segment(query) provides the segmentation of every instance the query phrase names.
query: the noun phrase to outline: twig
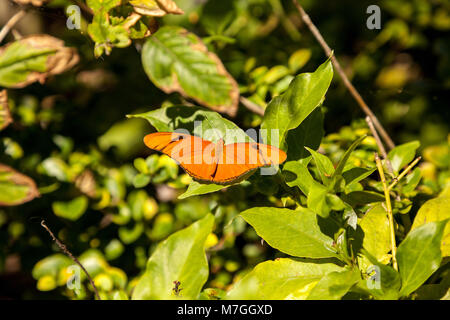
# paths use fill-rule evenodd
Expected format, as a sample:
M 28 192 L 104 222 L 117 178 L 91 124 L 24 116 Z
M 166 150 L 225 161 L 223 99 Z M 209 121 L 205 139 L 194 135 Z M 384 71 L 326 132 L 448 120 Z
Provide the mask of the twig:
M 26 11 L 23 9 L 21 9 L 14 15 L 10 18 L 1 30 L 0 33 L 0 44 L 6 36 L 14 25 L 22 18 L 26 15 Z
M 393 215 L 389 191 L 381 162 L 381 160 L 376 152 L 375 157 L 376 163 L 381 179 L 383 186 L 386 202 L 386 208 L 389 221 L 390 231 L 390 238 L 392 258 L 393 265 L 394 269 L 398 271 L 398 268 L 396 256 L 396 250 L 397 252 L 395 237 L 395 231 Z
M 399 174 L 399 176 L 394 178 L 392 183 L 389 185 L 388 189 L 390 190 L 413 168 L 421 159 L 420 155 L 419 157 L 415 159 L 412 163 Z
M 44 227 L 61 250 L 68 256 L 77 264 L 79 265 L 86 275 L 90 282 L 93 288 L 95 295 L 98 300 L 101 300 L 97 289 L 94 283 L 94 282 L 88 272 L 75 256 L 68 250 L 65 244 L 64 244 L 55 237 L 53 233 L 45 223 L 45 219 L 41 221 L 41 226 Z
M 332 51 L 328 45 L 315 25 L 314 25 L 309 16 L 304 10 L 297 0 L 292 0 L 294 4 L 299 12 L 303 20 L 324 50 L 327 56 L 330 57 L 333 64 L 338 73 L 342 79 L 345 85 L 360 107 L 366 115 L 370 117 L 386 144 L 391 149 L 395 147 L 395 145 L 375 115 L 368 106 L 354 86 L 352 84 L 341 67 L 338 61 L 332 53 Z
M 262 116 L 264 115 L 264 109 L 259 106 L 246 98 L 241 96 L 239 100 L 240 100 L 241 104 L 245 106 L 246 108 L 255 113 Z
M 93 10 L 82 1 L 74 0 L 71 1 L 73 2 L 80 7 L 81 7 L 81 9 L 87 13 L 92 16 L 93 14 L 94 16 L 94 14 Z
M 393 176 L 394 178 L 393 168 L 391 163 L 389 159 L 383 144 L 375 128 L 371 118 L 367 115 L 365 119 L 372 133 L 372 134 L 376 141 L 376 143 L 381 154 L 384 160 L 385 160 L 386 166 L 392 178 Z

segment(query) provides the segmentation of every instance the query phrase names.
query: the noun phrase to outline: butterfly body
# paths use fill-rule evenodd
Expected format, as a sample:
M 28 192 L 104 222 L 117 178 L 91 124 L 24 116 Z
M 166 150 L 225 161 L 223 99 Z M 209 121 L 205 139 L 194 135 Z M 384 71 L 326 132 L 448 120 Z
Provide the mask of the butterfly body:
M 194 136 L 188 134 L 172 132 L 160 132 L 150 134 L 144 137 L 144 142 L 147 147 L 161 152 L 169 156 L 173 159 L 191 176 L 195 179 L 206 183 L 225 184 L 230 184 L 250 174 L 257 168 L 280 164 L 285 161 L 286 155 L 283 151 L 275 147 L 254 142 L 225 144 L 222 139 L 216 143 Z

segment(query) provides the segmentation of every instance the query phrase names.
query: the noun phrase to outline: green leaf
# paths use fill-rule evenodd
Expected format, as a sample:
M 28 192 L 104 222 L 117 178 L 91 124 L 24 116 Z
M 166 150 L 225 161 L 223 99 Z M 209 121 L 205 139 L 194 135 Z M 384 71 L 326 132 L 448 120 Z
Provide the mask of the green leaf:
M 383 206 L 379 203 L 370 208 L 359 222 L 359 224 L 364 234 L 362 245 L 375 259 L 384 263 L 388 263 L 390 259 L 389 253 L 391 249 L 390 246 L 390 233 L 389 222 L 386 211 Z M 360 265 L 366 267 L 370 265 L 368 260 L 363 258 L 363 261 L 360 261 Z
M 12 119 L 11 114 L 9 108 L 8 97 L 7 90 L 3 90 L 1 91 L 0 92 L 0 131 L 4 129 L 11 123 L 12 123 Z
M 311 156 L 309 152 L 305 148 L 306 146 L 316 151 L 319 147 L 324 134 L 323 123 L 323 115 L 321 109 L 317 108 L 296 128 L 288 131 L 286 141 L 288 148 L 287 157 L 288 155 L 288 160 L 299 160 L 306 165 L 309 161 Z
M 382 194 L 371 191 L 354 191 L 347 194 L 342 194 L 341 196 L 342 200 L 349 204 L 350 206 L 354 207 L 358 205 L 363 205 L 375 202 L 380 202 L 385 200 L 385 198 Z
M 310 300 L 338 300 L 344 296 L 351 288 L 354 285 L 361 279 L 360 273 L 358 269 L 354 268 L 349 270 L 331 272 L 322 277 L 318 283 L 314 287 L 306 299 Z
M 12 206 L 19 205 L 32 200 L 36 197 L 40 196 L 39 192 L 34 181 L 30 178 L 18 172 L 12 168 L 2 164 L 0 164 L 0 206 Z
M 397 172 L 406 165 L 410 163 L 414 158 L 416 150 L 420 147 L 420 141 L 414 141 L 397 146 L 389 152 L 388 157 L 390 160 L 393 168 L 395 172 Z
M 247 223 L 253 226 L 259 236 L 263 238 L 269 245 L 283 252 L 293 256 L 312 258 L 320 258 L 337 257 L 336 251 L 333 248 L 333 240 L 329 237 L 321 232 L 317 221 L 317 217 L 315 213 L 307 209 L 303 208 L 296 210 L 266 207 L 256 207 L 243 211 L 241 215 Z
M 330 183 L 330 179 L 333 175 L 335 171 L 332 161 L 326 156 L 307 147 L 305 147 L 311 154 L 314 160 L 319 173 L 321 179 L 324 185 L 328 185 Z
M 347 170 L 342 173 L 342 175 L 344 179 L 346 185 L 348 185 L 356 183 L 364 179 L 369 176 L 375 171 L 378 169 L 376 167 L 369 169 L 358 167 L 354 167 L 352 168 Z
M 83 215 L 87 208 L 88 204 L 88 200 L 86 196 L 82 195 L 82 196 L 77 197 L 72 200 L 67 202 L 63 202 L 57 201 L 52 203 L 52 208 L 55 215 L 64 218 L 74 221 L 78 219 Z
M 145 119 L 160 132 L 172 132 L 178 129 L 186 130 L 191 134 L 196 135 L 212 142 L 217 142 L 222 138 L 226 144 L 232 143 L 253 141 L 245 132 L 232 122 L 224 118 L 218 113 L 201 107 L 179 106 L 170 106 L 145 113 L 133 115 L 128 115 L 129 118 L 141 118 Z
M 193 182 L 189 184 L 188 189 L 182 194 L 177 198 L 179 199 L 183 199 L 194 196 L 206 194 L 215 192 L 225 188 L 229 186 L 229 185 L 206 184 L 202 184 L 195 181 L 193 181 Z
M 240 300 L 280 300 L 285 299 L 294 300 L 305 299 L 320 279 L 331 272 L 339 271 L 343 268 L 331 263 L 312 262 L 300 259 L 279 258 L 273 261 L 266 261 L 257 265 L 254 269 L 232 287 L 232 289 L 226 295 L 225 299 Z
M 402 296 L 407 296 L 423 284 L 439 267 L 442 259 L 440 246 L 444 230 L 448 220 L 434 222 L 430 222 L 410 231 L 405 239 L 401 243 L 398 248 L 397 255 L 397 259 L 402 282 L 402 287 L 400 292 Z
M 123 48 L 128 46 L 132 43 L 127 30 L 122 24 L 113 24 L 108 14 L 108 10 L 104 9 L 96 13 L 92 19 L 92 23 L 88 25 L 88 33 L 89 35 L 95 43 L 94 53 L 97 58 L 101 56 L 105 52 L 108 56 L 111 52 L 113 47 Z
M 310 186 L 315 182 L 308 169 L 305 165 L 299 162 L 295 161 L 289 161 L 284 164 L 282 172 L 285 179 L 286 184 L 290 187 L 295 187 L 295 186 L 299 187 L 302 192 L 306 195 L 308 195 Z
M 422 205 L 417 214 L 412 225 L 411 230 L 413 230 L 423 225 L 428 222 L 438 221 L 442 221 L 450 218 L 450 197 L 439 197 L 434 199 L 429 200 Z M 442 257 L 450 256 L 450 222 L 445 228 L 441 246 Z
M 311 50 L 309 49 L 300 49 L 296 51 L 290 56 L 290 57 L 288 61 L 289 69 L 294 73 L 296 72 L 304 66 L 309 60 L 311 56 Z
M 377 299 L 390 300 L 395 300 L 399 298 L 399 292 L 401 284 L 400 274 L 390 266 L 381 263 L 366 250 L 362 249 L 362 253 L 364 256 L 370 263 L 369 267 L 363 271 L 369 275 L 369 278 L 359 281 L 358 287 L 372 295 Z
M 367 136 L 361 136 L 361 137 L 352 143 L 352 144 L 346 151 L 342 157 L 332 175 L 332 179 L 342 174 L 346 164 L 351 154 L 356 148 L 366 137 Z
M 73 264 L 73 261 L 68 257 L 61 253 L 49 255 L 35 264 L 32 270 L 32 274 L 33 278 L 37 280 L 42 277 L 50 275 L 56 279 L 60 273 L 61 269 L 65 268 Z
M 310 210 L 324 218 L 328 217 L 331 209 L 327 199 L 328 192 L 327 188 L 319 183 L 314 181 L 310 186 L 307 198 L 307 205 Z
M 75 49 L 64 47 L 64 42 L 56 38 L 46 35 L 33 35 L 18 40 L 0 48 L 0 86 L 12 88 L 22 88 L 33 82 L 38 81 L 43 82 L 49 76 L 61 73 L 69 69 L 77 63 L 79 59 Z
M 132 299 L 174 299 L 178 297 L 173 293 L 174 281 L 180 281 L 181 299 L 196 299 L 208 277 L 208 262 L 205 253 L 204 247 L 207 236 L 211 233 L 214 221 L 214 218 L 210 213 L 202 219 L 194 223 L 190 226 L 171 235 L 164 241 L 160 243 L 148 261 L 146 270 L 144 274 L 140 279 L 133 292 Z
M 208 50 L 199 37 L 180 27 L 172 26 L 164 26 L 148 39 L 142 50 L 142 61 L 145 72 L 154 84 L 167 93 L 178 92 L 187 97 L 193 98 L 198 102 L 214 110 L 234 116 L 237 110 L 239 97 L 239 90 L 236 82 L 226 70 L 219 58 L 213 53 Z
M 314 73 L 304 73 L 297 76 L 291 83 L 286 92 L 281 95 L 274 98 L 267 106 L 260 129 L 267 130 L 267 144 L 281 146 L 284 150 L 286 146 L 285 141 L 288 130 L 297 128 L 315 108 L 320 105 L 331 82 L 333 75 L 332 65 L 330 60 L 326 60 Z M 278 129 L 278 138 L 271 137 L 271 129 Z
M 142 188 L 148 185 L 149 182 L 150 184 L 151 178 L 148 174 L 139 173 L 133 179 L 133 184 L 135 188 Z

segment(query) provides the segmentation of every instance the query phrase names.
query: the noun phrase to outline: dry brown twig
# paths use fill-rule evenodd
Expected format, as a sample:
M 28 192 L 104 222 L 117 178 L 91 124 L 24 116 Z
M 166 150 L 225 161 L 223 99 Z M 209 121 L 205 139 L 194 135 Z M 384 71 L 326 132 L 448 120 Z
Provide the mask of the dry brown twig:
M 45 219 L 41 221 L 41 226 L 46 229 L 46 230 L 50 235 L 53 240 L 64 253 L 68 256 L 78 265 L 79 265 L 86 275 L 90 283 L 93 288 L 95 295 L 98 300 L 101 300 L 97 289 L 92 278 L 91 277 L 88 272 L 75 256 L 67 249 L 66 245 L 61 242 L 61 241 L 57 239 L 53 233 L 45 223 Z
M 3 27 L 0 32 L 0 44 L 6 36 L 16 23 L 22 19 L 26 14 L 26 10 L 22 9 L 15 14 L 11 17 Z
M 299 12 L 304 22 L 308 27 L 314 36 L 322 47 L 326 54 L 331 60 L 337 72 L 343 80 L 344 84 L 356 101 L 365 114 L 370 117 L 376 128 L 385 142 L 387 146 L 391 149 L 396 146 L 381 124 L 375 115 L 368 106 L 354 86 L 352 84 L 346 75 L 335 56 L 332 53 L 332 51 L 322 36 L 320 32 L 311 20 L 309 16 L 297 0 L 292 0 L 294 5 Z
M 261 116 L 265 115 L 264 114 L 264 109 L 258 105 L 254 103 L 246 98 L 241 96 L 239 99 L 240 103 L 246 107 L 246 108 L 255 113 Z

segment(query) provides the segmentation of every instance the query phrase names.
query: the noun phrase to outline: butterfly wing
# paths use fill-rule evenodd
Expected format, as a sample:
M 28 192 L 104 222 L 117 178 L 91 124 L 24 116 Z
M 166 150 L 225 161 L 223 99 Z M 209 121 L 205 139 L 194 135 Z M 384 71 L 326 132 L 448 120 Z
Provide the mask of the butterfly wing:
M 151 149 L 159 151 L 167 155 L 176 161 L 188 174 L 197 179 L 200 180 L 210 181 L 212 179 L 211 175 L 216 170 L 217 162 L 214 157 L 215 144 L 210 141 L 204 140 L 199 137 L 181 133 L 171 132 L 158 132 L 156 133 L 149 134 L 144 137 L 144 143 Z
M 213 183 L 228 183 L 236 180 L 253 170 L 262 167 L 280 164 L 286 160 L 286 156 L 285 152 L 273 146 L 256 143 L 235 143 L 235 144 L 224 145 L 216 170 L 213 175 Z

